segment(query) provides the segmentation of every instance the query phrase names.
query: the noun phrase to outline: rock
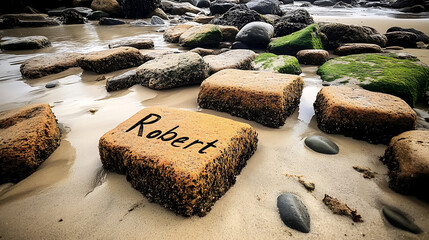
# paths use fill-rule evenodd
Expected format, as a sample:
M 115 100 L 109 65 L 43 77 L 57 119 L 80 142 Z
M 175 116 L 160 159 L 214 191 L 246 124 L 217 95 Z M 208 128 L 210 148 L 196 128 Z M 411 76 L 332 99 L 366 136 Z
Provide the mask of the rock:
M 169 18 L 167 14 L 160 8 L 156 8 L 151 12 L 150 16 L 152 17 L 153 16 L 157 16 L 165 20 L 169 20 Z
M 63 13 L 69 11 L 73 11 L 85 17 L 90 13 L 94 11 L 90 8 L 82 7 L 75 7 L 73 8 L 61 8 L 55 9 L 48 11 L 48 15 L 51 16 L 55 16 L 59 17 L 63 15 Z
M 281 73 L 290 74 L 294 74 L 298 75 L 302 73 L 300 66 L 297 59 L 295 57 L 291 56 L 283 55 L 278 55 L 280 56 L 270 53 L 264 53 L 260 55 L 255 59 L 255 69 L 258 70 L 262 70 Z
M 334 6 L 333 4 L 333 8 L 353 8 L 353 5 L 346 3 L 345 3 L 341 1 L 340 2 L 336 2 Z
M 232 50 L 225 52 L 218 55 L 210 55 L 203 58 L 205 62 L 209 65 L 211 74 L 219 71 L 225 69 L 236 69 L 249 70 L 253 69 L 252 63 L 256 56 L 256 53 L 250 50 Z
M 281 55 L 296 55 L 297 52 L 304 49 L 323 49 L 322 40 L 321 42 L 319 30 L 317 24 L 312 24 L 305 28 L 289 35 L 279 38 L 269 43 L 268 48 L 269 52 Z
M 424 5 L 424 0 L 397 0 L 389 6 L 391 6 L 393 8 L 399 9 L 400 8 L 409 7 L 417 5 Z
M 251 49 L 251 47 L 242 42 L 238 41 L 237 41 L 233 42 L 233 43 L 231 47 L 231 49 Z
M 132 186 L 141 192 L 151 201 L 156 202 L 169 209 L 181 215 L 187 216 L 196 215 L 203 216 L 208 213 L 215 202 L 235 183 L 236 177 L 257 148 L 257 133 L 250 125 L 212 115 L 165 107 L 147 107 L 102 136 L 99 141 L 100 157 L 105 169 L 119 173 L 125 173 Z
M 111 72 L 122 69 L 138 66 L 143 63 L 143 58 L 140 52 L 136 48 L 128 47 L 120 47 L 117 48 L 89 53 L 84 55 L 82 58 L 78 59 L 78 63 L 81 68 L 95 72 L 99 74 Z
M 131 70 L 122 74 L 109 79 L 106 82 L 106 89 L 108 92 L 115 91 L 128 88 L 139 83 L 137 75 L 136 70 Z
M 187 85 L 200 84 L 204 79 L 208 77 L 209 71 L 208 65 L 204 61 L 202 57 L 195 53 L 191 52 L 185 52 L 187 53 L 171 54 L 165 55 L 159 58 L 146 62 L 137 69 L 137 75 L 139 83 L 144 86 L 154 89 L 167 89 Z
M 131 47 L 139 49 L 149 49 L 154 47 L 154 43 L 153 40 L 149 39 L 133 39 L 135 40 L 120 41 L 115 43 L 109 44 L 109 48 L 127 47 Z
M 413 28 L 406 28 L 396 27 L 392 27 L 387 30 L 387 33 L 392 32 L 402 31 L 406 32 L 410 32 L 416 34 L 417 38 L 416 37 L 416 41 L 421 41 L 427 44 L 429 43 L 429 36 L 428 36 L 422 32 Z
M 341 215 L 345 215 L 351 217 L 354 222 L 363 222 L 362 218 L 357 212 L 357 210 L 354 210 L 349 207 L 344 203 L 335 198 L 332 197 L 326 194 L 323 200 L 323 203 L 335 214 Z
M 285 193 L 278 196 L 277 201 L 277 206 L 279 210 L 280 216 L 283 222 L 289 227 L 304 233 L 310 233 L 310 217 L 307 209 L 298 196 L 294 194 L 290 193 Z
M 358 85 L 368 90 L 391 94 L 399 97 L 406 101 L 410 106 L 414 106 L 417 100 L 422 98 L 428 85 L 429 72 L 429 68 L 415 63 L 415 59 L 399 59 L 385 55 L 375 54 L 359 54 L 357 55 L 352 55 L 336 58 L 327 62 L 319 68 L 317 73 L 321 76 L 322 80 L 330 82 L 334 81 L 338 84 L 347 84 Z
M 196 6 L 200 8 L 209 8 L 211 4 L 212 3 L 208 0 L 198 0 Z
M 122 14 L 123 14 L 125 18 L 132 19 L 136 19 L 145 18 L 149 16 L 151 14 L 157 11 L 156 9 L 162 6 L 160 0 L 118 0 L 122 10 Z
M 48 88 L 53 88 L 57 86 L 58 86 L 59 82 L 58 80 L 56 80 L 46 83 L 45 87 Z
M 274 32 L 274 27 L 271 25 L 267 23 L 263 22 L 252 22 L 248 24 L 247 24 L 240 30 L 236 36 L 236 41 L 239 41 L 244 43 L 248 46 L 256 48 L 265 49 L 268 44 L 273 36 Z
M 367 53 L 380 53 L 382 50 L 380 46 L 376 44 L 362 43 L 348 43 L 339 47 L 334 50 L 334 54 L 341 56 L 356 54 Z
M 220 41 L 222 41 L 223 36 L 219 26 L 214 25 L 210 24 L 206 24 L 204 25 L 195 26 L 185 31 L 179 38 L 179 44 L 184 47 L 191 47 L 189 48 L 208 46 L 214 46 L 218 45 Z
M 214 17 L 215 16 L 201 16 L 199 15 L 193 18 L 193 20 L 194 22 L 202 24 L 206 24 L 210 22 Z
M 32 174 L 44 160 L 48 158 L 53 151 L 59 146 L 60 140 L 60 132 L 55 117 L 48 104 L 34 104 L 6 112 L 0 113 L 0 137 L 1 135 L 0 148 L 1 155 L 0 162 L 0 184 L 11 182 L 16 183 Z
M 197 14 L 203 11 L 199 8 L 187 2 L 181 3 L 171 2 L 173 1 L 162 0 L 161 5 L 162 3 L 162 9 L 167 13 L 169 13 L 173 15 L 183 15 L 188 12 L 195 13 Z
M 82 54 L 74 53 L 58 53 L 54 54 L 48 54 L 41 56 L 36 57 L 26 60 L 20 67 L 20 71 L 23 77 L 28 78 L 39 78 L 44 76 L 61 72 L 73 67 L 78 67 L 78 59 L 82 57 Z
M 412 108 L 401 99 L 392 95 L 368 91 L 363 89 L 353 88 L 342 86 L 329 86 L 321 89 L 318 94 L 314 104 L 315 114 L 319 129 L 327 133 L 334 134 L 342 134 L 346 136 L 350 136 L 356 139 L 364 140 L 374 144 L 379 143 L 387 144 L 393 136 L 398 134 L 415 128 L 416 120 L 416 115 Z
M 192 25 L 180 24 L 166 29 L 163 35 L 164 40 L 168 42 L 174 43 L 178 43 L 179 41 L 180 36 L 189 29 L 193 27 Z
M 384 155 L 383 161 L 387 166 L 389 170 L 388 173 L 390 179 L 389 182 L 389 187 L 400 193 L 407 194 L 412 194 L 423 197 L 425 199 L 429 199 L 429 193 L 423 190 L 427 186 L 429 177 L 429 131 L 425 130 L 416 130 L 402 133 L 392 139 L 389 144 Z
M 102 11 L 111 14 L 119 14 L 121 11 L 121 7 L 117 1 L 115 0 L 93 0 L 91 4 L 91 8 L 95 11 Z
M 284 125 L 286 118 L 294 112 L 299 103 L 302 92 L 303 84 L 303 80 L 300 76 L 275 73 L 244 70 L 229 69 L 225 69 L 214 74 L 208 78 L 201 84 L 198 96 L 198 103 L 200 107 L 229 113 L 232 115 L 255 121 L 266 126 L 276 128 Z
M 47 37 L 41 36 L 27 36 L 29 37 L 24 37 L 13 39 L 7 40 L 0 43 L 0 49 L 11 50 L 18 50 L 35 49 L 39 49 L 44 48 L 51 45 L 49 44 L 51 44 Z
M 259 13 L 262 14 L 270 14 L 281 15 L 283 14 L 280 8 L 280 2 L 277 0 L 252 0 L 247 3 L 246 4 L 246 5 L 249 9 L 254 10 Z
M 398 46 L 410 48 L 415 48 L 417 47 L 416 42 L 417 42 L 417 38 L 416 34 L 409 32 L 402 31 L 398 31 L 396 32 L 389 32 L 385 34 L 387 41 L 386 46 Z
M 222 14 L 226 13 L 228 10 L 237 5 L 233 3 L 228 1 L 222 0 L 216 0 L 210 4 L 210 13 L 211 15 Z
M 19 13 L 17 14 L 4 14 L 0 16 L 3 19 L 9 19 L 26 20 L 46 20 L 48 16 L 47 14 L 33 14 L 23 13 Z
M 151 24 L 154 25 L 164 25 L 165 23 L 163 19 L 157 16 L 152 16 L 151 19 Z
M 348 25 L 340 23 L 325 23 L 320 25 L 320 31 L 327 36 L 327 42 L 323 45 L 330 49 L 334 49 L 346 43 L 371 43 L 376 44 L 382 47 L 386 46 L 387 39 L 385 36 L 379 33 L 373 28 L 365 26 Z
M 45 20 L 19 20 L 18 26 L 21 27 L 39 27 L 54 26 L 61 25 L 61 22 L 57 19 L 49 18 Z
M 213 55 L 215 53 L 213 49 L 196 48 L 195 48 L 191 50 L 190 51 L 190 52 L 194 52 L 198 54 L 203 57 L 204 56 L 209 55 Z
M 121 20 L 113 18 L 102 17 L 99 21 L 99 25 L 120 25 L 125 24 L 125 22 Z
M 175 51 L 167 49 L 159 49 L 155 50 L 140 50 L 141 55 L 142 53 L 143 58 L 143 62 L 146 62 L 151 60 L 156 59 L 168 54 L 179 53 L 178 51 Z
M 307 137 L 304 142 L 306 146 L 315 151 L 320 153 L 329 154 L 338 154 L 339 152 L 339 148 L 334 142 L 329 139 L 322 136 L 315 135 L 313 136 Z
M 275 20 L 274 29 L 274 36 L 279 37 L 280 37 L 291 34 L 304 28 L 308 26 L 309 25 L 314 23 L 314 21 L 310 14 L 306 10 L 302 9 L 298 9 L 290 12 L 285 13 L 281 18 L 276 21 Z
M 63 12 L 62 17 L 63 24 L 84 24 L 87 22 L 86 18 L 81 15 L 75 11 L 69 10 Z
M 229 10 L 224 14 L 220 16 L 215 17 L 214 19 L 210 21 L 211 24 L 220 25 L 225 25 L 234 26 L 240 29 L 246 25 L 246 24 L 257 21 L 262 21 L 262 18 L 260 14 L 253 10 L 251 10 L 247 8 L 236 8 L 234 7 Z
M 233 26 L 219 26 L 220 29 L 222 33 L 223 39 L 222 39 L 223 41 L 232 42 L 235 40 L 237 33 L 238 35 L 239 29 Z
M 362 173 L 364 178 L 371 179 L 375 177 L 375 173 L 376 174 L 378 173 L 371 170 L 371 169 L 358 166 L 353 166 L 353 169 L 357 171 L 358 172 Z
M 297 60 L 298 58 L 299 63 L 309 65 L 321 65 L 325 63 L 329 59 L 329 55 L 328 51 L 319 49 L 306 49 L 304 50 L 300 50 L 296 55 Z
M 91 5 L 92 0 L 73 0 L 73 6 L 76 7 L 88 7 L 88 9 Z
M 110 15 L 108 13 L 101 11 L 95 11 L 91 13 L 86 17 L 90 20 L 98 20 L 102 18 L 108 18 Z
M 318 1 L 314 1 L 313 4 L 313 5 L 317 6 L 324 7 L 334 6 L 335 4 L 335 2 L 330 0 L 316 0 Z
M 405 7 L 400 9 L 399 11 L 407 13 L 418 13 L 423 12 L 425 11 L 425 7 L 422 5 L 413 5 L 415 6 Z
M 421 233 L 422 231 L 415 223 L 403 214 L 397 210 L 386 206 L 384 206 L 382 210 L 383 214 L 383 216 L 387 219 L 389 223 L 396 227 L 412 233 L 417 234 Z
M 135 26 L 147 26 L 152 25 L 148 22 L 143 20 L 138 20 L 130 22 L 130 25 Z

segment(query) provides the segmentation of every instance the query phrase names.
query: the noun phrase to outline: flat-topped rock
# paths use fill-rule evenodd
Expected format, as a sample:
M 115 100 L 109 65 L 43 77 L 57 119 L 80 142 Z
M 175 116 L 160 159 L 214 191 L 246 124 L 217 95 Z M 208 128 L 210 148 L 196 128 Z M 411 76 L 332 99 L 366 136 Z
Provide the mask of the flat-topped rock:
M 239 29 L 233 26 L 219 26 L 220 29 L 222 33 L 223 38 L 222 41 L 232 42 L 235 40 L 237 33 L 238 35 Z
M 390 142 L 388 147 L 385 152 L 383 161 L 387 166 L 389 170 L 388 173 L 390 179 L 389 182 L 389 186 L 396 191 L 405 194 L 413 194 L 422 196 L 426 199 L 429 199 L 429 194 L 427 190 L 427 186 L 429 183 L 429 131 L 425 130 L 414 130 L 405 132 L 394 137 Z
M 340 134 L 373 143 L 380 143 L 387 144 L 393 136 L 395 136 L 402 132 L 414 129 L 416 122 L 416 114 L 410 106 L 406 102 L 399 98 L 392 95 L 368 91 L 360 88 L 353 88 L 342 86 L 332 86 L 322 88 L 317 95 L 314 105 L 315 113 L 319 129 L 327 133 Z
M 36 57 L 26 60 L 20 67 L 20 71 L 23 77 L 28 78 L 39 78 L 44 76 L 61 72 L 73 67 L 78 67 L 78 59 L 82 57 L 82 54 L 76 53 L 59 53 L 55 54 L 48 54 L 41 56 Z
M 334 54 L 342 56 L 354 54 L 369 53 L 380 53 L 382 50 L 380 46 L 376 44 L 364 43 L 347 43 L 339 47 L 334 50 Z
M 325 63 L 325 62 L 329 60 L 329 52 L 325 50 L 321 49 L 305 49 L 297 52 L 296 57 L 298 59 L 299 63 L 309 65 L 321 65 Z
M 0 18 L 4 19 L 8 18 L 12 18 L 20 20 L 44 20 L 49 16 L 46 14 L 36 14 L 24 13 L 20 13 L 18 14 L 4 14 L 0 16 Z
M 214 73 L 224 69 L 236 69 L 249 70 L 253 69 L 252 64 L 253 61 L 257 55 L 256 53 L 250 50 L 242 50 L 238 49 L 236 50 L 232 50 L 222 53 L 218 55 L 210 55 L 204 57 L 204 61 L 208 63 L 210 67 L 210 73 Z
M 218 25 L 206 24 L 204 25 L 195 26 L 185 31 L 179 38 L 179 44 L 184 47 L 188 47 L 193 48 L 195 47 L 214 46 L 218 45 L 223 39 L 222 33 Z
M 299 103 L 303 87 L 303 82 L 302 78 L 296 75 L 283 74 L 267 72 L 236 70 L 237 69 L 225 69 L 214 74 L 208 78 L 201 84 L 200 91 L 198 95 L 198 103 L 200 107 L 226 112 L 232 115 L 255 121 L 269 127 L 279 127 L 284 125 L 286 118 L 293 113 Z
M 107 133 L 102 136 L 99 142 L 100 157 L 105 169 L 119 173 L 125 173 L 132 186 L 144 194 L 147 198 L 164 206 L 179 214 L 186 216 L 196 215 L 203 216 L 208 213 L 213 205 L 235 182 L 236 177 L 257 148 L 257 135 L 255 131 L 250 125 L 211 115 L 164 107 L 150 107 L 142 110 Z
M 78 60 L 78 63 L 81 68 L 95 72 L 99 74 L 104 73 L 112 72 L 118 70 L 138 66 L 143 64 L 143 57 L 138 49 L 130 47 L 121 47 L 117 48 L 89 53 L 84 56 Z
M 180 36 L 189 29 L 193 27 L 192 25 L 180 24 L 166 29 L 163 35 L 164 40 L 168 42 L 174 43 L 178 43 L 179 41 Z
M 149 49 L 151 50 L 145 49 L 147 50 L 140 50 L 140 54 L 141 53 L 143 57 L 143 61 L 146 62 L 154 59 L 159 58 L 163 56 L 168 54 L 179 53 L 179 52 L 174 50 L 168 49 Z
M 20 181 L 33 173 L 42 162 L 49 157 L 52 152 L 59 146 L 60 140 L 60 132 L 55 117 L 48 104 L 35 104 L 5 112 L 0 114 L 0 150 L 1 154 L 0 163 L 0 184 L 11 182 L 15 183 Z
M 0 49 L 11 50 L 17 50 L 36 49 L 40 49 L 49 46 L 51 44 L 47 37 L 43 36 L 27 36 L 29 37 L 24 37 L 13 39 L 7 40 L 3 42 L 0 43 Z
M 109 48 L 127 47 L 131 47 L 139 49 L 149 49 L 154 47 L 154 43 L 152 39 L 135 39 L 133 40 L 129 40 L 116 42 L 111 44 L 109 44 Z
M 286 55 L 276 55 L 272 53 L 264 53 L 260 55 L 255 59 L 255 68 L 256 70 L 276 72 L 281 73 L 292 74 L 296 74 L 298 75 L 302 73 L 298 60 L 295 57 Z
M 162 4 L 162 9 L 167 13 L 169 13 L 173 15 L 182 15 L 189 12 L 190 13 L 197 13 L 195 14 L 202 12 L 202 10 L 188 2 L 179 2 L 181 3 L 170 1 L 164 0 L 160 3 Z

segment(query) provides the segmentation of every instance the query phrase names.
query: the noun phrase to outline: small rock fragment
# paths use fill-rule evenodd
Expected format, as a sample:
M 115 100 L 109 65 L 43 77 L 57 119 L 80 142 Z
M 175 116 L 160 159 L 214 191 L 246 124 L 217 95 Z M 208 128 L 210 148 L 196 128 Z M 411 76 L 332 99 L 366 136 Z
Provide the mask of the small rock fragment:
M 353 170 L 354 169 L 359 172 L 362 173 L 363 173 L 363 177 L 369 179 L 370 179 L 374 178 L 377 173 L 368 168 L 364 168 L 359 166 L 353 166 Z
M 46 83 L 45 87 L 48 88 L 52 88 L 56 87 L 59 83 L 59 81 L 57 80 L 56 80 Z
M 357 212 L 357 210 L 354 210 L 349 207 L 348 206 L 337 199 L 325 194 L 325 198 L 324 196 L 323 202 L 334 214 L 350 216 L 354 222 L 363 222 L 362 218 Z

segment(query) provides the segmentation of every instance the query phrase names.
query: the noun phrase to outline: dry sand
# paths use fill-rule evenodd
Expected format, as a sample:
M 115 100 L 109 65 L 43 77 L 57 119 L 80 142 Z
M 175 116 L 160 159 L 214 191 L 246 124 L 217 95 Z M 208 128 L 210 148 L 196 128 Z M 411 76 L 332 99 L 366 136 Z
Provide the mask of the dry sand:
M 299 110 L 287 119 L 285 125 L 278 129 L 268 128 L 256 123 L 211 110 L 199 110 L 196 102 L 199 86 L 157 91 L 140 86 L 108 94 L 104 87 L 106 81 L 94 81 L 98 76 L 74 68 L 62 73 L 34 80 L 20 80 L 19 64 L 29 56 L 24 53 L 36 53 L 23 51 L 17 54 L 9 52 L 0 56 L 0 111 L 32 103 L 47 102 L 66 131 L 60 146 L 41 166 L 35 173 L 17 184 L 0 185 L 0 239 L 7 239 L 429 239 L 429 204 L 411 196 L 405 196 L 392 191 L 387 184 L 387 169 L 378 159 L 385 151 L 386 145 L 374 145 L 339 135 L 328 135 L 318 129 L 313 114 L 312 104 L 321 85 L 321 80 L 315 73 L 316 67 L 303 67 L 305 87 Z M 132 188 L 124 176 L 103 171 L 98 152 L 98 140 L 105 133 L 144 107 L 155 105 L 163 105 L 207 113 L 248 123 L 255 127 L 259 135 L 258 149 L 237 179 L 236 183 L 214 206 L 211 212 L 202 218 L 196 216 L 188 218 L 181 217 L 155 203 L 151 203 L 141 194 Z M 108 28 L 79 25 L 26 30 L 22 29 L 0 31 L 3 36 L 31 35 L 40 30 L 51 39 L 54 47 L 36 52 L 56 52 L 75 49 L 81 52 L 106 48 L 109 40 L 150 32 L 149 38 L 153 39 L 157 48 L 175 47 L 163 42 L 161 33 L 154 33 L 153 29 L 112 26 Z M 299 195 L 307 207 L 311 218 L 311 232 L 306 234 L 287 228 L 280 219 L 276 205 L 277 195 L 288 192 Z M 398 207 L 407 214 L 426 232 L 416 235 L 392 227 L 382 216 L 381 209 L 384 205 Z M 314 152 L 304 146 L 304 138 L 314 134 L 325 136 L 337 143 L 340 148 L 339 155 L 325 155 Z M 322 201 L 325 194 L 336 197 L 361 214 L 364 223 L 354 223 L 350 218 L 332 214 Z M 388 26 L 401 25 L 394 19 L 385 20 L 373 19 L 367 23 L 381 31 Z M 352 168 L 357 165 L 370 168 L 378 173 L 374 179 L 368 180 Z M 287 175 L 300 175 L 303 180 L 315 183 L 316 189 L 311 194 L 294 178 Z M 55 79 L 60 80 L 60 86 L 52 89 L 44 89 L 44 84 Z M 429 50 L 412 50 L 423 57 L 428 65 Z M 356 19 L 340 19 L 337 21 L 359 23 Z M 421 20 L 410 20 L 413 27 Z M 424 20 L 427 35 L 429 22 Z M 92 108 L 99 109 L 93 114 L 88 111 Z M 107 75 L 116 75 L 124 71 L 118 71 Z M 64 39 L 71 34 L 71 40 Z

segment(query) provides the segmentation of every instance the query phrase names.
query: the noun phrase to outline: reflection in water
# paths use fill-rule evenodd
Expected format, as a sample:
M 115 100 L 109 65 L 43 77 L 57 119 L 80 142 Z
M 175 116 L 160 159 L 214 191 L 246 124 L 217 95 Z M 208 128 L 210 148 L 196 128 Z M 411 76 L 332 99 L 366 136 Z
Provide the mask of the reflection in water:
M 310 123 L 311 119 L 314 114 L 313 104 L 316 98 L 317 94 L 321 88 L 320 86 L 310 86 L 304 88 L 303 91 L 300 104 L 299 107 L 299 112 L 298 119 L 306 123 Z

